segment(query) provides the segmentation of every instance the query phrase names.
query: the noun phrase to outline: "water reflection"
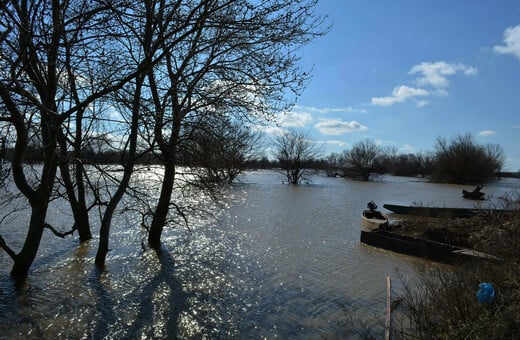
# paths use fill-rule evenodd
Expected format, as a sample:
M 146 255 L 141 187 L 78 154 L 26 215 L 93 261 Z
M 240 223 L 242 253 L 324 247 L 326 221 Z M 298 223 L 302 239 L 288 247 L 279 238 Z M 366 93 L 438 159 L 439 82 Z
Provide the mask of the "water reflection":
M 199 198 L 198 204 L 215 213 L 216 219 L 201 214 L 192 216 L 191 232 L 182 227 L 165 230 L 163 250 L 158 253 L 142 248 L 143 232 L 139 227 L 140 218 L 129 214 L 116 216 L 106 270 L 99 272 L 93 264 L 98 240 L 80 246 L 74 238 L 62 240 L 47 234 L 29 278 L 21 289 L 16 290 L 9 276 L 10 263 L 5 254 L 0 254 L 0 338 L 200 338 L 253 338 L 266 337 L 299 338 L 342 337 L 353 336 L 343 321 L 346 313 L 363 320 L 373 327 L 380 325 L 376 317 L 384 311 L 386 275 L 396 277 L 396 270 L 409 281 L 440 265 L 359 244 L 360 212 L 368 201 L 374 199 L 381 205 L 386 202 L 408 204 L 416 200 L 439 206 L 465 206 L 473 203 L 461 199 L 461 186 L 439 185 L 391 177 L 375 183 L 354 182 L 336 178 L 314 177 L 312 185 L 298 187 L 282 185 L 279 175 L 269 172 L 251 172 L 241 178 L 241 183 L 224 188 L 224 209 Z M 498 197 L 520 183 L 508 180 L 508 185 L 487 186 L 485 192 Z M 61 212 L 49 218 L 63 218 Z M 394 288 L 399 291 L 399 280 Z

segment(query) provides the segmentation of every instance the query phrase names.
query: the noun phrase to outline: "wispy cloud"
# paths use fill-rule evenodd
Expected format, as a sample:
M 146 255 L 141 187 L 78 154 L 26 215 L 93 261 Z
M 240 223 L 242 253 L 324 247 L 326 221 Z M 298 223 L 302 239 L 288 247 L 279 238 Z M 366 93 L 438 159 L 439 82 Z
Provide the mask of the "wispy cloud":
M 288 127 L 303 127 L 307 124 L 313 122 L 313 117 L 308 113 L 304 112 L 300 112 L 288 111 L 290 112 L 285 112 L 279 115 L 277 120 L 281 126 Z
M 345 142 L 337 140 L 327 140 L 329 141 L 325 141 L 322 143 L 327 144 L 337 146 L 344 148 L 346 147 L 350 147 L 351 145 Z
M 382 97 L 375 97 L 371 99 L 372 104 L 380 106 L 389 106 L 393 105 L 397 103 L 401 103 L 405 101 L 410 98 L 428 96 L 429 92 L 426 90 L 419 88 L 414 88 L 403 85 L 394 88 L 392 92 L 392 96 Z
M 409 72 L 410 75 L 420 74 L 416 81 L 417 86 L 430 86 L 435 88 L 446 89 L 450 84 L 447 76 L 451 76 L 461 72 L 467 75 L 476 75 L 478 72 L 476 68 L 459 63 L 447 63 L 443 61 L 435 62 L 434 63 L 426 62 L 413 66 Z
M 504 31 L 503 36 L 504 37 L 503 41 L 505 45 L 498 45 L 493 48 L 496 53 L 503 54 L 512 54 L 520 59 L 520 25 L 513 27 L 509 27 Z
M 366 109 L 358 109 L 348 106 L 350 107 L 330 108 L 321 108 L 310 106 L 301 106 L 297 105 L 293 108 L 298 111 L 302 110 L 303 111 L 310 111 L 310 112 L 323 114 L 330 113 L 336 113 L 340 112 L 353 113 L 366 113 Z
M 269 135 L 273 135 L 278 136 L 283 134 L 286 130 L 285 130 L 278 126 L 268 125 L 256 125 L 252 126 L 253 129 L 264 133 Z
M 434 95 L 447 95 L 447 89 L 450 84 L 448 77 L 460 73 L 467 75 L 475 75 L 479 72 L 476 68 L 459 63 L 449 63 L 442 61 L 436 62 L 424 62 L 413 66 L 408 73 L 410 75 L 418 75 L 414 82 L 417 87 L 413 87 L 401 85 L 394 88 L 391 96 L 381 97 L 373 97 L 371 101 L 373 105 L 384 106 L 391 106 L 398 103 L 403 103 L 409 99 Z M 417 107 L 423 107 L 429 104 L 429 101 L 423 100 L 417 100 Z
M 415 153 L 416 151 L 415 147 L 409 144 L 404 144 L 403 146 L 398 149 L 400 153 L 407 154 L 411 153 Z
M 491 130 L 485 130 L 478 132 L 477 135 L 483 137 L 488 137 L 496 135 L 496 132 Z
M 364 131 L 369 128 L 363 125 L 362 125 L 356 121 L 347 122 L 339 120 L 323 120 L 315 125 L 319 132 L 325 135 L 339 135 L 352 132 L 359 131 Z

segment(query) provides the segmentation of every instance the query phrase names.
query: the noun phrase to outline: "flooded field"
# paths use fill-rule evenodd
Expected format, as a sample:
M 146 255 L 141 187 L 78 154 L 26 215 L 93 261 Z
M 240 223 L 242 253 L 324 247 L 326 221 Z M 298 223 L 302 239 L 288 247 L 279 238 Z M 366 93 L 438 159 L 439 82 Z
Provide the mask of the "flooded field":
M 474 207 L 475 202 L 462 199 L 461 190 L 470 188 L 462 186 L 433 184 L 412 178 L 382 177 L 380 181 L 367 183 L 315 175 L 311 184 L 296 187 L 283 184 L 280 174 L 270 171 L 251 171 L 240 177 L 239 182 L 224 189 L 221 207 L 209 202 L 200 202 L 214 215 L 194 218 L 189 230 L 182 227 L 166 230 L 162 251 L 159 255 L 141 245 L 145 235 L 136 216 L 129 214 L 118 214 L 114 223 L 106 270 L 100 273 L 93 264 L 98 238 L 80 246 L 74 237 L 63 240 L 46 233 L 26 285 L 17 291 L 8 275 L 12 263 L 5 253 L 0 252 L 0 338 L 196 338 L 309 338 L 354 336 L 355 332 L 344 322 L 347 316 L 378 326 L 376 318 L 384 314 L 386 291 L 386 277 L 402 276 L 411 281 L 430 269 L 441 265 L 367 246 L 359 243 L 360 214 L 369 200 L 375 200 L 381 208 L 383 203 L 410 204 L 414 202 L 434 206 Z M 481 203 L 487 205 L 499 204 L 498 197 L 520 188 L 520 180 L 506 179 L 483 188 L 490 199 Z M 22 212 L 17 220 L 1 226 L 4 237 L 15 250 L 23 241 L 25 231 Z M 66 225 L 69 208 L 54 204 L 48 222 Z M 398 293 L 400 282 L 396 279 L 394 290 Z

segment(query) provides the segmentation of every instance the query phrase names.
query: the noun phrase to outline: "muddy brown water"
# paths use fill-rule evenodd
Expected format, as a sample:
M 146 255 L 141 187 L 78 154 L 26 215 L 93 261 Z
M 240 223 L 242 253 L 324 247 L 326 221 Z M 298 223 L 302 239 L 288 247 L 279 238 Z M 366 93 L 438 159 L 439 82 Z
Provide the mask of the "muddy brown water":
M 314 175 L 310 184 L 295 186 L 283 184 L 281 174 L 271 171 L 250 171 L 240 177 L 239 182 L 224 189 L 222 207 L 204 201 L 198 202 L 214 213 L 214 217 L 200 216 L 192 218 L 190 231 L 183 227 L 165 230 L 162 254 L 144 249 L 141 244 L 145 236 L 137 216 L 119 213 L 114 221 L 106 271 L 99 272 L 93 264 L 98 238 L 80 246 L 75 238 L 58 239 L 46 232 L 38 255 L 25 286 L 17 290 L 9 277 L 11 262 L 4 252 L 0 252 L 0 338 L 223 338 L 294 338 L 347 337 L 356 335 L 346 319 L 360 320 L 379 328 L 378 317 L 384 320 L 387 275 L 394 278 L 394 293 L 399 294 L 400 277 L 413 281 L 438 264 L 362 245 L 359 241 L 360 215 L 369 200 L 375 200 L 380 207 L 385 203 L 467 207 L 497 205 L 501 196 L 520 189 L 520 180 L 508 179 L 486 185 L 483 190 L 489 199 L 480 203 L 463 199 L 460 192 L 471 187 L 427 183 L 419 179 L 385 176 L 378 181 L 367 183 Z M 24 213 L 20 212 L 14 219 L 4 221 L 0 230 L 10 245 L 18 250 L 24 239 Z M 54 202 L 48 221 L 59 226 L 71 221 L 67 206 Z

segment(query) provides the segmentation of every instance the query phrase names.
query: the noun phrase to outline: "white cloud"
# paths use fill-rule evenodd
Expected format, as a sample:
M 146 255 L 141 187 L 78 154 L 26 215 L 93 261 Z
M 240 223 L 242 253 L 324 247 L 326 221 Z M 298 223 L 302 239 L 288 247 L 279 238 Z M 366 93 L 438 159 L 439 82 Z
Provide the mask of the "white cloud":
M 255 125 L 251 127 L 256 130 L 267 134 L 272 135 L 278 136 L 283 134 L 286 130 L 283 129 L 277 126 L 267 125 L 269 126 L 263 125 Z
M 325 135 L 339 135 L 352 132 L 359 131 L 364 131 L 369 128 L 363 125 L 362 125 L 356 121 L 347 122 L 339 120 L 323 120 L 315 125 L 319 132 Z
M 421 74 L 416 80 L 417 86 L 430 86 L 434 88 L 438 88 L 443 89 L 449 87 L 449 81 L 447 77 L 454 75 L 460 72 L 464 73 L 466 75 L 476 75 L 478 72 L 476 68 L 459 63 L 447 63 L 443 61 L 435 62 L 434 63 L 426 62 L 413 66 L 409 72 L 409 74 Z
M 299 113 L 299 112 L 288 111 L 283 113 L 278 116 L 278 121 L 282 126 L 287 127 L 304 127 L 308 123 L 313 122 L 313 117 L 309 113 L 303 112 Z
M 492 136 L 496 134 L 496 132 L 491 130 L 485 130 L 478 132 L 478 134 L 476 135 L 483 137 L 488 137 Z
M 509 27 L 503 32 L 505 46 L 501 45 L 494 46 L 494 51 L 500 54 L 512 54 L 519 58 L 520 58 L 520 25 L 513 27 Z
M 405 154 L 414 153 L 415 151 L 415 147 L 409 144 L 405 144 L 397 150 L 401 151 L 400 152 Z
M 446 90 L 450 83 L 447 77 L 460 73 L 467 75 L 476 75 L 478 72 L 476 68 L 459 63 L 447 63 L 443 61 L 436 62 L 424 62 L 413 66 L 407 74 L 412 75 L 419 74 L 415 81 L 417 88 L 402 85 L 395 87 L 391 96 L 383 97 L 373 97 L 371 101 L 373 105 L 384 106 L 390 106 L 395 104 L 404 102 L 410 98 L 423 97 L 434 95 L 440 96 L 448 94 Z M 424 107 L 430 103 L 425 100 L 417 100 L 417 107 Z
M 350 147 L 350 144 L 347 143 L 342 141 L 334 140 L 331 140 L 323 142 L 324 144 L 328 144 L 337 146 L 345 148 L 346 147 Z
M 366 109 L 358 109 L 348 106 L 350 107 L 336 108 L 321 108 L 310 106 L 303 106 L 295 105 L 294 109 L 314 112 L 322 114 L 339 112 L 356 113 L 366 113 Z
M 415 97 L 428 96 L 429 92 L 425 89 L 409 87 L 404 85 L 400 85 L 402 86 L 395 87 L 392 92 L 392 96 L 384 97 L 375 97 L 371 99 L 373 105 L 385 106 L 389 106 L 393 105 L 397 103 L 401 103 L 405 101 L 410 98 Z

